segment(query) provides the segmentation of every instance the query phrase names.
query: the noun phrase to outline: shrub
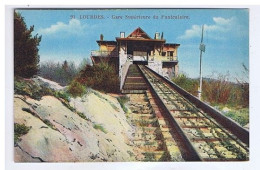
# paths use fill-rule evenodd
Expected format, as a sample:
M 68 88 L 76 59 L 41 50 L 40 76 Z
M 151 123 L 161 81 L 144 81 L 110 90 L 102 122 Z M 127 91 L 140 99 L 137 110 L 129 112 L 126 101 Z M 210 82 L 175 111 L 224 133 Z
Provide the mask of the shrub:
M 73 97 L 82 96 L 86 91 L 86 89 L 82 84 L 75 80 L 76 81 L 71 81 L 73 82 L 69 85 L 68 90 L 68 91 Z
M 177 77 L 172 79 L 173 82 L 177 84 L 177 85 L 181 87 L 190 93 L 195 96 L 197 96 L 198 92 L 198 82 L 199 84 L 198 80 L 193 79 L 189 78 L 184 74 L 181 74 Z
M 81 82 L 79 83 L 83 84 L 88 87 L 105 92 L 119 92 L 119 81 L 118 74 L 115 69 L 115 67 L 114 65 L 104 61 L 101 62 L 92 66 L 88 65 L 86 65 L 85 69 L 80 72 L 79 77 L 77 77 L 76 81 Z
M 14 126 L 14 144 L 18 144 L 16 143 L 20 141 L 20 137 L 23 135 L 27 134 L 29 132 L 30 128 L 31 127 L 28 127 L 23 124 L 21 124 L 15 123 Z
M 211 103 L 226 104 L 227 104 L 231 95 L 232 90 L 234 86 L 233 85 L 231 82 L 227 81 L 227 75 L 219 75 L 217 79 L 212 79 L 207 81 L 203 81 L 203 91 L 202 96 L 203 94 L 203 99 Z
M 36 100 L 40 100 L 42 96 L 47 95 L 53 95 L 53 91 L 50 89 L 44 86 L 41 86 L 37 84 L 33 81 L 31 80 L 27 80 L 19 77 L 15 77 L 14 82 L 14 93 L 17 94 L 30 96 L 32 98 Z

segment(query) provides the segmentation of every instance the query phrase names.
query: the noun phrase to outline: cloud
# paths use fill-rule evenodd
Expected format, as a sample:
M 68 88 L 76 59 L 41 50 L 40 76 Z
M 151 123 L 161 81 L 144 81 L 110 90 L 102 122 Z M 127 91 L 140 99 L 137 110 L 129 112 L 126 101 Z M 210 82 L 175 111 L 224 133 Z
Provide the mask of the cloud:
M 53 34 L 60 33 L 60 32 L 68 34 L 80 35 L 85 32 L 84 31 L 87 26 L 88 25 L 82 25 L 79 20 L 75 19 L 71 19 L 68 24 L 66 24 L 62 22 L 57 22 L 56 24 L 49 26 L 51 27 L 44 28 L 40 28 L 38 32 L 40 34 L 48 35 Z
M 225 37 L 224 33 L 232 32 L 233 31 L 238 28 L 241 28 L 240 24 L 237 22 L 237 18 L 235 17 L 227 18 L 227 19 L 220 17 L 213 17 L 214 24 L 210 25 L 206 24 L 204 26 L 204 31 L 208 33 L 208 38 L 209 38 L 217 40 L 221 40 L 225 39 Z M 201 36 L 201 25 L 192 25 L 192 27 L 191 28 L 186 30 L 184 34 L 178 37 L 180 39 L 189 39 L 199 37 Z M 222 36 L 217 36 L 221 33 Z M 236 30 L 235 32 L 237 32 Z M 233 28 L 235 29 L 232 29 Z

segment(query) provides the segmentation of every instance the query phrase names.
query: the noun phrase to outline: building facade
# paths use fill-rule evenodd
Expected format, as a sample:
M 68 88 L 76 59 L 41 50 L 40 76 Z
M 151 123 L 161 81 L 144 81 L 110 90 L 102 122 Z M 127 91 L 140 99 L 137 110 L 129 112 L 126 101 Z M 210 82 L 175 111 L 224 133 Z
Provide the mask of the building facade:
M 122 88 L 128 69 L 131 64 L 142 64 L 147 66 L 165 77 L 170 78 L 174 77 L 178 75 L 178 55 L 177 51 L 180 44 L 172 43 L 166 43 L 166 39 L 164 39 L 163 34 L 156 32 L 154 38 L 152 38 L 145 32 L 139 27 L 126 37 L 124 32 L 120 32 L 120 37 L 116 37 L 116 41 L 106 41 L 101 33 L 100 40 L 96 40 L 99 46 L 99 50 L 91 52 L 91 57 L 93 64 L 100 62 L 100 60 L 105 59 L 110 62 L 114 64 L 119 74 L 120 82 L 120 89 Z

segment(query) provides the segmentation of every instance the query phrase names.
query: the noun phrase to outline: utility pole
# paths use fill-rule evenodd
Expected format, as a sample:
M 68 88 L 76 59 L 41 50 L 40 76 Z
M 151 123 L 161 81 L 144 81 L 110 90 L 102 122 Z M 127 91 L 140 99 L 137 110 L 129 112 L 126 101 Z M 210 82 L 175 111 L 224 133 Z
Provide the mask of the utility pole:
M 202 88 L 202 52 L 205 52 L 205 44 L 203 44 L 203 39 L 204 25 L 202 25 L 202 33 L 200 47 L 199 46 L 200 52 L 200 82 L 198 92 L 198 96 L 199 100 L 201 100 Z

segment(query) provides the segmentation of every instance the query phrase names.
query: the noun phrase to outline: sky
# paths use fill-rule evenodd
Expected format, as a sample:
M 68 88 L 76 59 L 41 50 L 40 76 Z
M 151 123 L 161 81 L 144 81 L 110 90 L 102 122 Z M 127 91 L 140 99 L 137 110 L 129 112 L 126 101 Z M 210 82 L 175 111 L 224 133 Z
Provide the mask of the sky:
M 203 42 L 206 46 L 206 51 L 202 55 L 202 69 L 203 77 L 213 77 L 220 74 L 225 75 L 229 75 L 229 80 L 234 81 L 237 79 L 248 81 L 248 74 L 245 74 L 242 64 L 249 68 L 249 10 L 245 9 L 65 9 L 53 10 L 39 9 L 17 9 L 25 19 L 27 27 L 34 25 L 34 34 L 42 35 L 42 40 L 39 47 L 40 62 L 50 61 L 61 62 L 65 60 L 70 61 L 74 61 L 77 65 L 85 58 L 89 58 L 92 50 L 98 50 L 98 46 L 96 42 L 102 33 L 104 36 L 104 40 L 115 40 L 115 37 L 119 37 L 121 32 L 125 32 L 126 36 L 128 35 L 138 27 L 141 27 L 150 37 L 154 37 L 155 32 L 163 33 L 167 43 L 179 43 L 178 56 L 180 72 L 185 74 L 189 77 L 194 78 L 199 78 L 199 61 L 200 53 L 199 46 L 201 39 L 201 29 L 204 24 L 204 40 Z M 146 16 L 146 19 L 140 19 L 139 16 Z

